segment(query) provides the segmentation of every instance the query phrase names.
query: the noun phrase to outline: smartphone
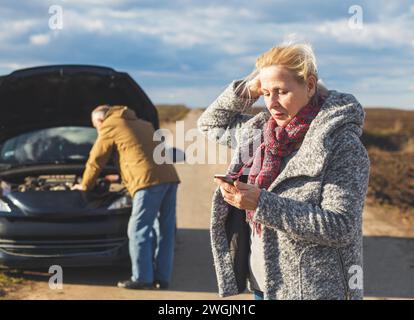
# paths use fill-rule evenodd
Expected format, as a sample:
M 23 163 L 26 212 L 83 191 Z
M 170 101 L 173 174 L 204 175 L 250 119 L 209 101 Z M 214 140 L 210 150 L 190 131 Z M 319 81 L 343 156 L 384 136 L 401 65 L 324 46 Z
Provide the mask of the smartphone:
M 234 180 L 231 176 L 224 174 L 215 174 L 214 177 L 228 183 L 232 185 L 234 185 Z

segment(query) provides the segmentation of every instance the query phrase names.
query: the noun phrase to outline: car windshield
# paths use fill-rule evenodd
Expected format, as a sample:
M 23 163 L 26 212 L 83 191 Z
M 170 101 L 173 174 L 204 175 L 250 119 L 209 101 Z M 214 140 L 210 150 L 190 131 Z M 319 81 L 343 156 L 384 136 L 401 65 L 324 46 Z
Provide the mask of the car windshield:
M 0 147 L 0 163 L 15 165 L 20 165 L 46 163 L 68 163 L 85 162 L 88 157 L 91 148 L 96 139 L 97 135 L 95 128 L 81 127 L 57 127 L 38 130 L 16 136 L 5 141 Z

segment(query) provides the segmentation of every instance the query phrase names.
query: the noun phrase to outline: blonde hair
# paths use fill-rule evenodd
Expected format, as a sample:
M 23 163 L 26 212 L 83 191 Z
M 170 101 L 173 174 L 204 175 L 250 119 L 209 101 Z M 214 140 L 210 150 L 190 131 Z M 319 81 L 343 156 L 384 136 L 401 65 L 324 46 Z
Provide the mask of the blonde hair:
M 318 79 L 316 59 L 312 48 L 310 44 L 301 43 L 295 44 L 291 44 L 287 43 L 276 46 L 259 56 L 256 60 L 256 68 L 260 70 L 266 67 L 276 65 L 284 67 L 293 73 L 297 80 L 304 83 L 311 75 Z
M 310 76 L 314 76 L 317 81 L 317 90 L 322 94 L 327 95 L 327 89 L 318 78 L 316 58 L 311 45 L 306 43 L 300 43 L 286 42 L 273 47 L 261 55 L 256 59 L 255 68 L 252 73 L 251 73 L 239 83 L 236 89 L 237 93 L 245 96 L 246 94 L 250 99 L 250 92 L 247 88 L 246 84 L 255 78 L 259 74 L 261 69 L 275 65 L 284 67 L 292 72 L 298 82 L 303 83 L 307 81 Z

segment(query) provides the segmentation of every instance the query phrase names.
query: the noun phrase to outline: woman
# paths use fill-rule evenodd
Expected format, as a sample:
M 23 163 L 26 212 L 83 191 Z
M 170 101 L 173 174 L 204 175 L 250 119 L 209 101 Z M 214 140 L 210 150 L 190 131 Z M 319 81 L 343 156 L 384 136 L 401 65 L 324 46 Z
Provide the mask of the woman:
M 369 176 L 369 160 L 366 150 L 360 141 L 365 113 L 358 101 L 352 95 L 327 90 L 319 83 L 315 58 L 310 46 L 303 44 L 289 44 L 274 47 L 256 59 L 256 70 L 245 80 L 233 82 L 209 107 L 200 118 L 198 124 L 200 130 L 210 137 L 235 149 L 235 155 L 227 173 L 235 178 L 246 177 L 247 183 L 236 181 L 234 185 L 215 179 L 219 187 L 213 198 L 211 229 L 212 248 L 220 295 L 227 296 L 240 293 L 239 278 L 232 258 L 234 246 L 228 239 L 228 218 L 233 207 L 241 210 L 250 226 L 250 240 L 246 248 L 248 255 L 248 284 L 257 299 L 363 299 L 362 272 L 362 214 Z M 262 94 L 268 110 L 253 116 L 244 114 Z

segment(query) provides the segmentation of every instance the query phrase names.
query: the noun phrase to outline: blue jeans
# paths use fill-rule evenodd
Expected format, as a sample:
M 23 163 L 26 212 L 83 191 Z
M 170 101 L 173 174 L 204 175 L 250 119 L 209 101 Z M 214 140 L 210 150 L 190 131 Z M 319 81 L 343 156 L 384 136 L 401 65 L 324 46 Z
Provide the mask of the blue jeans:
M 132 275 L 131 280 L 136 281 L 141 283 L 152 284 L 154 280 L 170 283 L 172 273 L 175 238 L 176 218 L 176 205 L 177 183 L 165 183 L 139 190 L 134 194 L 133 198 L 132 211 L 128 226 L 129 249 L 132 266 Z M 158 217 L 158 223 L 155 222 Z
M 256 290 L 254 290 L 254 300 L 264 300 L 264 296 L 263 292 Z

